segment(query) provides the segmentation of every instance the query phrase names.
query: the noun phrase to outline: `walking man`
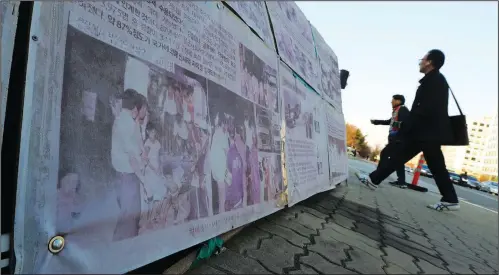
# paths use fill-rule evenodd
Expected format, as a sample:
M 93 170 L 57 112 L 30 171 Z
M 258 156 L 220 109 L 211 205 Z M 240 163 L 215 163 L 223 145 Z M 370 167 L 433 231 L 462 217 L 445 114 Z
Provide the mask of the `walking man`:
M 434 176 L 437 185 L 442 196 L 441 201 L 428 207 L 437 211 L 449 210 L 459 210 L 459 205 L 457 195 L 446 168 L 444 159 L 440 146 L 452 140 L 452 130 L 448 113 L 449 86 L 444 76 L 440 73 L 440 69 L 444 64 L 446 55 L 441 51 L 433 48 L 419 61 L 420 73 L 426 74 L 420 81 L 408 119 L 400 125 L 400 129 L 403 141 L 390 156 L 390 161 L 385 165 L 380 166 L 367 177 L 366 184 L 374 189 L 399 166 L 405 163 L 422 151 L 429 167 Z
M 400 143 L 401 139 L 399 134 L 400 126 L 409 116 L 409 111 L 405 105 L 404 107 L 405 99 L 403 95 L 395 94 L 397 95 L 393 95 L 391 103 L 392 105 L 392 117 L 387 120 L 371 120 L 371 123 L 375 125 L 388 125 L 391 127 L 389 129 L 388 144 L 380 153 L 380 159 L 379 166 L 385 165 L 389 158 L 395 151 L 397 147 L 395 143 Z M 397 177 L 398 177 L 397 181 L 390 183 L 399 187 L 404 188 L 406 187 L 405 174 L 404 164 L 399 164 L 396 168 Z

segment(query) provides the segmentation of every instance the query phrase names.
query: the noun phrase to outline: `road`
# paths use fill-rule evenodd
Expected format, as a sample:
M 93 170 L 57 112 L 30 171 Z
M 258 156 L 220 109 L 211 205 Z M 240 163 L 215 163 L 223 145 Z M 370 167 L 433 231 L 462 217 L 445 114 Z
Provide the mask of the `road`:
M 474 205 L 478 207 L 482 207 L 497 213 L 499 207 L 498 198 L 497 196 L 480 191 L 459 186 L 454 185 L 460 201 L 466 203 Z M 368 173 L 375 169 L 376 165 L 370 162 L 363 160 L 349 158 L 349 166 L 351 169 L 358 170 L 362 172 Z M 437 195 L 439 194 L 438 189 L 433 178 L 420 177 L 418 185 L 428 188 L 429 191 L 428 194 Z M 406 181 L 410 183 L 412 181 L 413 175 L 412 173 L 406 173 Z M 396 175 L 394 172 L 389 178 L 396 179 Z

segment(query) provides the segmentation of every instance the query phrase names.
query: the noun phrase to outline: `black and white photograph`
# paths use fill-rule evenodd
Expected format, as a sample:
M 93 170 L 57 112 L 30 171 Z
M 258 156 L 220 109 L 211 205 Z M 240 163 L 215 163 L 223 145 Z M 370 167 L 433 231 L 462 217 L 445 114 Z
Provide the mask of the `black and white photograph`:
M 339 139 L 328 135 L 328 145 L 330 169 L 330 179 L 334 179 L 341 176 L 345 175 L 345 166 L 344 161 L 346 158 L 346 144 L 344 139 Z
M 281 122 L 280 115 L 276 114 L 275 113 L 272 117 L 271 133 L 273 142 L 272 152 L 280 154 L 281 152 Z
M 278 100 L 277 77 L 277 71 L 267 64 L 254 53 L 242 44 L 239 44 L 239 49 L 241 64 L 241 93 L 243 97 L 266 108 L 272 109 L 274 112 L 278 112 Z
M 271 153 L 275 153 L 280 154 L 281 148 L 280 123 L 279 116 L 268 110 L 259 106 L 256 106 L 256 125 L 258 142 L 258 146 L 259 152 Z
M 296 4 L 295 2 L 287 1 L 276 1 L 281 11 L 281 13 L 285 15 L 288 23 L 292 24 L 295 29 L 291 32 L 302 35 L 306 39 L 307 43 L 313 45 L 313 39 L 311 30 L 309 26 L 306 22 L 308 22 L 306 17 L 301 10 Z
M 267 109 L 257 106 L 256 109 L 256 125 L 258 140 L 258 147 L 259 151 L 266 152 L 275 152 L 276 150 L 274 141 L 274 137 L 275 137 L 273 113 Z
M 208 87 L 210 99 L 209 104 L 209 113 L 211 124 L 212 141 L 210 149 L 211 178 L 213 193 L 212 197 L 214 214 L 232 211 L 250 205 L 260 203 L 261 186 L 258 171 L 258 143 L 255 116 L 254 104 L 248 100 L 209 80 Z
M 281 160 L 279 155 L 261 152 L 259 156 L 259 160 L 260 178 L 262 183 L 263 189 L 263 193 L 264 201 L 271 201 L 277 199 L 279 195 L 283 192 L 283 187 L 281 167 Z
M 107 217 L 118 217 L 114 222 L 95 227 L 101 232 L 88 232 L 110 241 L 119 241 L 162 228 L 213 215 L 211 204 L 211 189 L 206 188 L 208 166 L 206 158 L 210 137 L 207 110 L 207 84 L 205 78 L 176 66 L 174 72 L 167 71 L 91 37 L 68 25 L 61 111 L 57 231 L 66 232 L 78 224 L 84 224 Z
M 339 86 L 339 73 L 337 63 L 332 56 L 330 56 L 323 59 L 319 62 L 321 70 L 321 77 L 320 90 L 332 99 L 333 101 L 337 101 L 339 96 L 341 98 L 341 90 Z

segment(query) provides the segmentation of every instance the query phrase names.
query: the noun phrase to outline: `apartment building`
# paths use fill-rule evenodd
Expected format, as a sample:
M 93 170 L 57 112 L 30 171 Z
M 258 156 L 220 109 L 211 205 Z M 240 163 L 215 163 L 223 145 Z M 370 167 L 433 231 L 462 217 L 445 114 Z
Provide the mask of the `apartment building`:
M 484 155 L 483 165 L 482 172 L 483 177 L 488 180 L 497 180 L 498 174 L 498 132 L 498 115 L 496 114 L 493 118 L 490 124 L 490 129 L 487 136 L 487 140 Z
M 447 169 L 454 172 L 461 173 L 465 158 L 466 150 L 467 152 L 467 147 L 463 146 L 442 146 L 442 150 L 445 160 Z
M 442 149 L 446 163 L 448 169 L 459 173 L 465 171 L 471 174 L 487 179 L 492 178 L 497 178 L 498 172 L 498 117 L 496 113 L 494 116 L 486 116 L 472 121 L 468 125 L 468 131 L 470 142 L 469 146 L 443 146 Z

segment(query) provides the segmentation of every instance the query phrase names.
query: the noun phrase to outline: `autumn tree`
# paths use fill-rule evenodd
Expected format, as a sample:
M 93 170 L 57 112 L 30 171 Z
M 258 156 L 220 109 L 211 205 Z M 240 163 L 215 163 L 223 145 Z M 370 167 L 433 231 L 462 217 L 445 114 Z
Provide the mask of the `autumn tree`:
M 346 140 L 347 146 L 351 147 L 355 147 L 356 141 L 355 142 L 356 133 L 358 129 L 356 126 L 347 123 L 346 126 Z
M 376 161 L 377 156 L 379 156 L 381 151 L 381 147 L 378 145 L 377 144 L 373 151 L 372 152 L 370 156 L 370 160 L 372 161 Z
M 347 145 L 356 149 L 359 155 L 360 156 L 365 158 L 371 154 L 371 149 L 368 145 L 365 139 L 365 136 L 359 128 L 351 124 L 346 124 Z

